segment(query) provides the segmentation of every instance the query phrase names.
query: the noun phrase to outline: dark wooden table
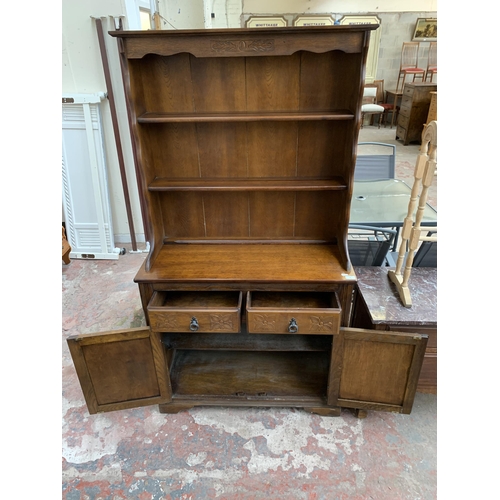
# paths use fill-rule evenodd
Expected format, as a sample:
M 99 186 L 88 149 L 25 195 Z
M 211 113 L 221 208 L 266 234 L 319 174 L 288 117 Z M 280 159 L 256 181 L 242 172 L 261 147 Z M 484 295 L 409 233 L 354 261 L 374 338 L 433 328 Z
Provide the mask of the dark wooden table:
M 394 90 L 387 90 L 385 98 L 387 104 L 394 104 L 394 111 L 391 117 L 391 128 L 393 127 L 395 119 L 397 117 L 401 104 L 403 94 L 402 90 L 397 92 Z
M 390 280 L 387 273 L 390 268 L 384 267 L 354 267 L 358 279 L 351 324 L 352 327 L 427 334 L 429 338 L 417 390 L 417 391 L 437 394 L 437 268 L 414 268 L 410 276 L 409 287 L 413 304 L 411 308 L 404 307 L 401 302 L 395 286 Z

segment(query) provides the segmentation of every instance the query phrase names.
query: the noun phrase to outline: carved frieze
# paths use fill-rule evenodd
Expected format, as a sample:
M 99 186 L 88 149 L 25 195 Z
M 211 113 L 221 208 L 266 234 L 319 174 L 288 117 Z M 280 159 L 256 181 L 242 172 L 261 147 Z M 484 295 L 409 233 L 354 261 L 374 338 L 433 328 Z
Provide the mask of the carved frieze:
M 275 44 L 274 40 L 219 40 L 211 43 L 212 50 L 219 53 L 225 53 L 229 52 L 233 53 L 252 52 L 273 52 L 275 49 Z

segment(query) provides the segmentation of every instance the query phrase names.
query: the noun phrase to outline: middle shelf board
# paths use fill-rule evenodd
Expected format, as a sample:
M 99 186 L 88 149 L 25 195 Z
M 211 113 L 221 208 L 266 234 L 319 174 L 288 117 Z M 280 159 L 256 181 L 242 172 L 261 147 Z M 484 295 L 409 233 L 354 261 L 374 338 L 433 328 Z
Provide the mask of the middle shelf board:
M 347 189 L 346 182 L 340 177 L 335 177 L 330 179 L 318 179 L 296 178 L 278 179 L 274 178 L 264 179 L 232 178 L 234 179 L 209 179 L 205 178 L 193 179 L 174 179 L 156 178 L 148 186 L 148 191 L 263 191 L 267 190 L 274 191 L 278 190 L 285 191 L 322 191 L 343 190 Z
M 224 113 L 161 113 L 147 112 L 141 115 L 137 119 L 138 123 L 154 123 L 207 122 L 236 122 L 269 121 L 306 121 L 329 120 L 354 120 L 354 114 L 348 110 L 337 110 L 333 111 L 305 112 L 300 111 L 278 112 L 246 112 Z

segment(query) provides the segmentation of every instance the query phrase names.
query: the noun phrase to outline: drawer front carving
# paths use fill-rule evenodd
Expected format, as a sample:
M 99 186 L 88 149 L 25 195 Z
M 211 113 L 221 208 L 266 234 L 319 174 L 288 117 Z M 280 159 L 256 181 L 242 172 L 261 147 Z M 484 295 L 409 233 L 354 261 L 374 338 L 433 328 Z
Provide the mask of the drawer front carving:
M 155 291 L 148 306 L 148 311 L 151 328 L 156 331 L 167 332 L 230 333 L 237 333 L 241 331 L 241 312 L 242 292 L 173 292 Z
M 282 293 L 248 292 L 247 299 L 247 324 L 249 333 L 292 334 L 318 334 L 333 335 L 338 333 L 341 319 L 341 309 L 336 293 Z
M 338 315 L 319 314 L 315 315 L 294 311 L 290 311 L 286 313 L 270 313 L 262 314 L 250 312 L 248 318 L 248 325 L 249 333 L 268 333 L 285 334 L 289 333 L 308 334 L 327 334 L 332 335 L 338 333 L 340 321 Z
M 156 311 L 150 312 L 150 323 L 153 330 L 165 332 L 194 332 L 205 333 L 210 332 L 225 333 L 236 333 L 240 331 L 240 318 L 238 313 L 210 313 L 194 310 L 190 312 L 172 311 L 166 312 Z

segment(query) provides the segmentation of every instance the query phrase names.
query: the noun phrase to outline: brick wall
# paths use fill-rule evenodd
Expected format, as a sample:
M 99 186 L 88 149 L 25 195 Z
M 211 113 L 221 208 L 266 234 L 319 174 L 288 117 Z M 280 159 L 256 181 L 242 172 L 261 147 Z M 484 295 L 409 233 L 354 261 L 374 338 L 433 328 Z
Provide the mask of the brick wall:
M 377 79 L 383 79 L 384 83 L 385 89 L 395 89 L 400 65 L 401 50 L 403 42 L 411 41 L 415 27 L 417 18 L 437 18 L 437 12 L 412 12 L 410 13 L 377 13 L 376 15 L 380 18 L 381 22 L 380 26 L 381 34 L 378 65 L 377 72 Z M 420 42 L 419 60 L 420 66 L 425 69 L 427 65 L 427 61 L 429 42 Z M 437 82 L 437 76 L 435 76 L 432 82 Z

